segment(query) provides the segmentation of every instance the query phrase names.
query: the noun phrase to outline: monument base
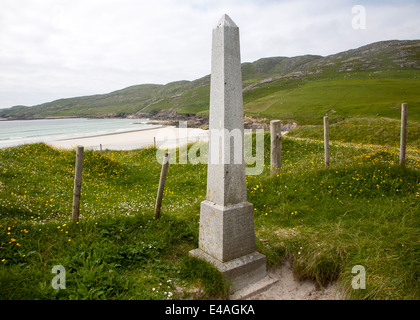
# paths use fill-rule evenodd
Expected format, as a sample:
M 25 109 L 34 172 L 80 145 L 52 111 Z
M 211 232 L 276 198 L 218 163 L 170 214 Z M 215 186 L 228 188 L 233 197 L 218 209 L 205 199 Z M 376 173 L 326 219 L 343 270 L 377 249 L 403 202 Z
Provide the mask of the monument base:
M 239 257 L 229 261 L 223 262 L 213 257 L 200 249 L 196 249 L 189 252 L 190 255 L 197 258 L 205 260 L 213 264 L 222 274 L 227 281 L 231 283 L 231 290 L 234 292 L 238 291 L 249 285 L 257 282 L 266 277 L 266 256 L 256 252 Z
M 198 248 L 215 258 L 223 262 L 229 261 L 239 257 L 245 256 L 256 251 L 253 205 L 247 202 L 243 202 L 236 204 L 223 206 L 208 200 L 201 202 L 200 213 L 200 223 Z

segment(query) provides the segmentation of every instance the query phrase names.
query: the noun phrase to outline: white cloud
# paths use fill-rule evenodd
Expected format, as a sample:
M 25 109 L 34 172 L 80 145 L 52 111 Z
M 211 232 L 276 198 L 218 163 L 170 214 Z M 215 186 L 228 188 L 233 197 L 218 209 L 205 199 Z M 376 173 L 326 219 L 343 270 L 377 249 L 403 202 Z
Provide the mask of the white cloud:
M 366 6 L 367 30 L 354 30 L 351 25 L 353 0 L 330 1 L 288 0 L 284 1 L 260 0 L 223 1 L 218 0 L 82 0 L 1 0 L 0 19 L 0 108 L 19 104 L 32 105 L 66 97 L 103 93 L 142 83 L 165 83 L 181 79 L 192 80 L 210 73 L 211 31 L 223 13 L 228 13 L 240 28 L 242 61 L 251 61 L 270 56 L 291 56 L 305 54 L 327 55 L 377 41 L 391 39 L 416 39 L 420 33 L 418 18 L 420 11 L 420 4 L 409 1 L 360 1 L 356 3 Z

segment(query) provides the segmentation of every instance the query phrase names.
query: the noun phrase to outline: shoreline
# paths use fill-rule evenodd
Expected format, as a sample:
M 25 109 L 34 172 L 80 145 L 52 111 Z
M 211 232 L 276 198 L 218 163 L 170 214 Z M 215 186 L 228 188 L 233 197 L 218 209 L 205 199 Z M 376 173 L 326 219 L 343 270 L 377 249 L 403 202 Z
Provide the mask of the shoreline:
M 166 126 L 162 125 L 157 125 L 156 127 L 150 128 L 146 128 L 130 130 L 112 133 L 97 134 L 86 136 L 74 137 L 70 138 L 66 138 L 55 140 L 53 141 L 78 140 L 76 139 L 92 138 L 96 137 L 111 136 L 121 134 L 129 133 L 134 132 L 144 131 L 158 129 Z
M 141 124 L 153 125 L 152 128 L 129 129 L 117 132 L 107 133 L 97 133 L 93 132 L 84 136 L 76 133 L 71 137 L 44 138 L 44 139 L 24 141 L 15 145 L 42 142 L 54 147 L 62 149 L 69 149 L 73 148 L 77 145 L 83 145 L 86 149 L 101 150 L 107 149 L 114 150 L 130 150 L 142 148 L 155 145 L 159 148 L 174 148 L 186 143 L 200 141 L 208 141 L 208 118 L 192 114 L 178 114 L 168 111 L 162 111 L 155 113 L 139 113 L 124 117 L 116 117 L 115 115 L 95 116 L 70 116 L 18 119 L 1 119 L 7 121 L 42 120 L 75 119 L 75 118 L 91 120 L 108 119 L 125 119 L 133 121 L 140 120 L 147 121 Z M 244 129 L 263 129 L 268 132 L 269 127 L 264 118 L 258 119 L 244 115 Z M 166 130 L 173 130 L 166 137 L 161 134 Z M 180 127 L 181 122 L 186 123 L 187 128 Z M 6 145 L 0 148 L 14 146 L 12 145 Z
M 188 127 L 204 129 L 208 129 L 209 123 L 209 116 L 200 114 L 188 113 L 179 113 L 167 110 L 158 110 L 160 111 L 146 112 L 138 112 L 130 114 L 124 114 L 123 116 L 116 114 L 92 115 L 62 116 L 49 116 L 45 117 L 29 116 L 18 116 L 0 117 L 0 120 L 6 121 L 29 120 L 46 120 L 69 119 L 79 118 L 96 120 L 101 119 L 128 119 L 133 120 L 140 119 L 150 121 L 145 123 L 150 124 L 156 123 L 161 125 L 178 126 L 179 122 L 188 122 Z M 249 129 L 249 128 L 269 130 L 269 125 L 270 119 L 254 115 L 244 114 L 244 128 Z M 296 122 L 291 125 L 296 127 Z
M 95 135 L 87 137 L 79 137 L 56 140 L 49 141 L 45 143 L 53 147 L 63 149 L 71 149 L 78 145 L 83 145 L 86 149 L 97 150 L 104 149 L 115 150 L 133 150 L 155 145 L 156 142 L 156 148 L 174 148 L 182 144 L 206 139 L 209 131 L 196 128 L 177 128 L 174 126 L 161 126 L 157 128 L 146 128 L 108 134 Z

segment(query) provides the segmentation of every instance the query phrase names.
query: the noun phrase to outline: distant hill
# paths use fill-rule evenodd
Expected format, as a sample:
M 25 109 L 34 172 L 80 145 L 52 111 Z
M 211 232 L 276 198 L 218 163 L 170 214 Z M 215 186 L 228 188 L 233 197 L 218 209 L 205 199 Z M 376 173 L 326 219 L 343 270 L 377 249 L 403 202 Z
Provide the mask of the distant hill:
M 380 116 L 398 118 L 400 114 L 399 107 L 402 102 L 409 103 L 409 120 L 420 121 L 420 40 L 392 40 L 373 43 L 359 48 L 324 57 L 315 55 L 306 55 L 294 57 L 279 57 L 263 58 L 251 63 L 242 63 L 244 109 L 246 114 L 307 123 L 318 123 L 326 111 L 338 119 L 354 116 Z M 153 84 L 143 84 L 133 86 L 106 94 L 62 99 L 30 107 L 18 106 L 7 109 L 0 110 L 0 118 L 37 118 L 71 116 L 144 116 L 151 112 L 166 111 L 181 113 L 206 114 L 208 110 L 210 86 L 210 76 L 208 75 L 196 80 L 171 82 L 165 85 Z

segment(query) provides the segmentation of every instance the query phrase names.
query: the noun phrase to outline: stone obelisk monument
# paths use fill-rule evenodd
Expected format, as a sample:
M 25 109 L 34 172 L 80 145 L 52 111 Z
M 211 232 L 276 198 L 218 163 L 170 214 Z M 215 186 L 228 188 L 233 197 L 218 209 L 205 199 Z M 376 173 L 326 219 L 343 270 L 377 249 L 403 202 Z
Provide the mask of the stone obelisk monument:
M 239 39 L 239 29 L 229 16 L 224 15 L 213 30 L 212 41 L 212 53 L 210 103 L 208 169 L 207 178 L 207 191 L 206 200 L 201 203 L 199 238 L 199 248 L 189 252 L 193 256 L 212 262 L 232 285 L 233 290 L 238 290 L 265 277 L 266 273 L 266 257 L 256 251 L 253 206 L 247 200 L 246 180 L 244 150 L 244 136 L 242 82 Z

